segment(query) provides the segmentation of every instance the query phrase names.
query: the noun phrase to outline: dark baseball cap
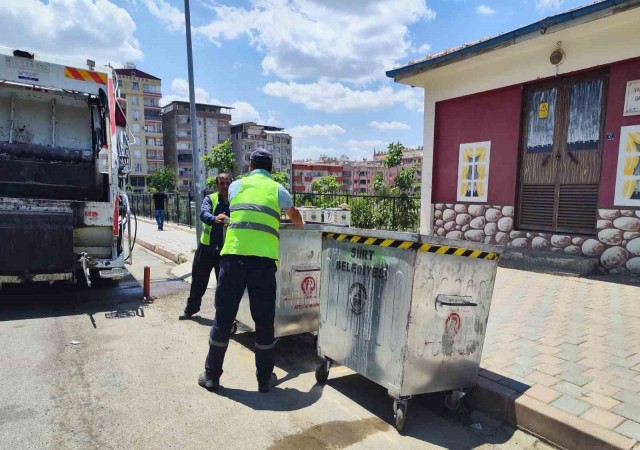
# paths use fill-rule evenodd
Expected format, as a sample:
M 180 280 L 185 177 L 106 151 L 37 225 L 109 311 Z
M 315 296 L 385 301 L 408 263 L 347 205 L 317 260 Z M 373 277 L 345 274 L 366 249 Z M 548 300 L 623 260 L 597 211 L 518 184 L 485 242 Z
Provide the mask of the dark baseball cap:
M 273 159 L 272 153 L 269 151 L 263 148 L 258 148 L 252 152 L 250 156 L 251 161 L 267 163 L 272 163 Z

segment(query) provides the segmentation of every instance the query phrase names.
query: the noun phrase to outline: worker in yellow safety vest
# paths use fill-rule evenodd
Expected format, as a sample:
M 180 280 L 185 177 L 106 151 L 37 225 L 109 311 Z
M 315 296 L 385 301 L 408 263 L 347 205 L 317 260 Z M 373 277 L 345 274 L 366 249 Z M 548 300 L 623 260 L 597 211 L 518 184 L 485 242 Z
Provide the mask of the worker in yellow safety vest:
M 229 220 L 230 210 L 229 197 L 228 195 L 232 177 L 227 173 L 220 173 L 216 178 L 216 191 L 203 199 L 200 216 L 203 226 L 199 244 L 194 257 L 192 268 L 192 280 L 189 298 L 183 314 L 179 316 L 179 320 L 189 319 L 200 310 L 202 298 L 206 291 L 212 269 L 214 270 L 217 282 L 219 278 L 220 255 L 224 242 L 224 225 Z
M 279 256 L 279 235 L 280 211 L 284 209 L 295 226 L 303 227 L 304 222 L 299 211 L 293 204 L 290 193 L 271 177 L 273 159 L 270 151 L 259 148 L 251 153 L 249 176 L 233 182 L 229 188 L 230 210 L 230 222 L 227 230 L 225 243 L 221 252 L 220 271 L 215 297 L 215 317 L 209 339 L 209 350 L 205 363 L 205 371 L 199 376 L 198 384 L 209 389 L 218 389 L 224 358 L 228 347 L 230 334 L 244 291 L 248 290 L 251 311 L 255 326 L 255 360 L 257 371 L 258 391 L 267 392 L 275 385 L 276 377 L 273 373 L 274 361 L 274 326 L 276 291 L 276 273 Z

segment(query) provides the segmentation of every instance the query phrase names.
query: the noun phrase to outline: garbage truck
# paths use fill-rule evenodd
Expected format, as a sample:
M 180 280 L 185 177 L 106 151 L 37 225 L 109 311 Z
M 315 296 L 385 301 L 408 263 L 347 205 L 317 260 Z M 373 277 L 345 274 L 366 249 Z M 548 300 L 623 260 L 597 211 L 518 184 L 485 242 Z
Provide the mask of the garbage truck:
M 97 68 L 93 61 L 69 65 L 22 50 L 0 48 L 0 288 L 3 283 L 51 282 L 58 281 L 76 282 L 84 279 L 89 287 L 95 277 L 119 279 L 126 275 L 125 262 L 130 259 L 132 246 L 130 210 L 125 188 L 130 167 L 129 143 L 131 139 L 122 102 L 118 100 L 116 72 L 109 67 Z

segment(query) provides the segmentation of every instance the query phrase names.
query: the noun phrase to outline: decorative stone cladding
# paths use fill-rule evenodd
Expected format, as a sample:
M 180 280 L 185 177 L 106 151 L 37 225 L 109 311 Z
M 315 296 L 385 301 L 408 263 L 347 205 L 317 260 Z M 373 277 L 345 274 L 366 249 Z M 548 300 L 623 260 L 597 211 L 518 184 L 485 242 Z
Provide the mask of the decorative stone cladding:
M 473 204 L 435 204 L 435 221 L 434 234 L 443 237 L 517 248 L 541 250 L 595 258 L 599 259 L 601 270 L 612 274 L 627 274 L 640 275 L 640 210 L 599 209 L 596 236 L 586 236 L 538 232 L 520 231 L 514 229 L 514 206 L 504 206 Z

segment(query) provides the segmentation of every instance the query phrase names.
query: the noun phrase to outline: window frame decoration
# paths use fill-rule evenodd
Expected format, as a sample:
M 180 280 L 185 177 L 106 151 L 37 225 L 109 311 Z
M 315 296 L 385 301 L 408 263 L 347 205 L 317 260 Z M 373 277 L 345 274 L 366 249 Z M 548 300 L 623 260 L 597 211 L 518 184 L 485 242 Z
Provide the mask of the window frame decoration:
M 482 141 L 484 142 L 466 143 L 460 144 L 459 155 L 459 161 L 457 185 L 457 201 L 468 202 L 486 203 L 488 200 L 488 188 L 490 161 L 490 155 L 491 141 Z
M 633 206 L 640 207 L 640 125 L 629 126 L 621 127 L 615 190 L 614 203 L 617 206 Z

